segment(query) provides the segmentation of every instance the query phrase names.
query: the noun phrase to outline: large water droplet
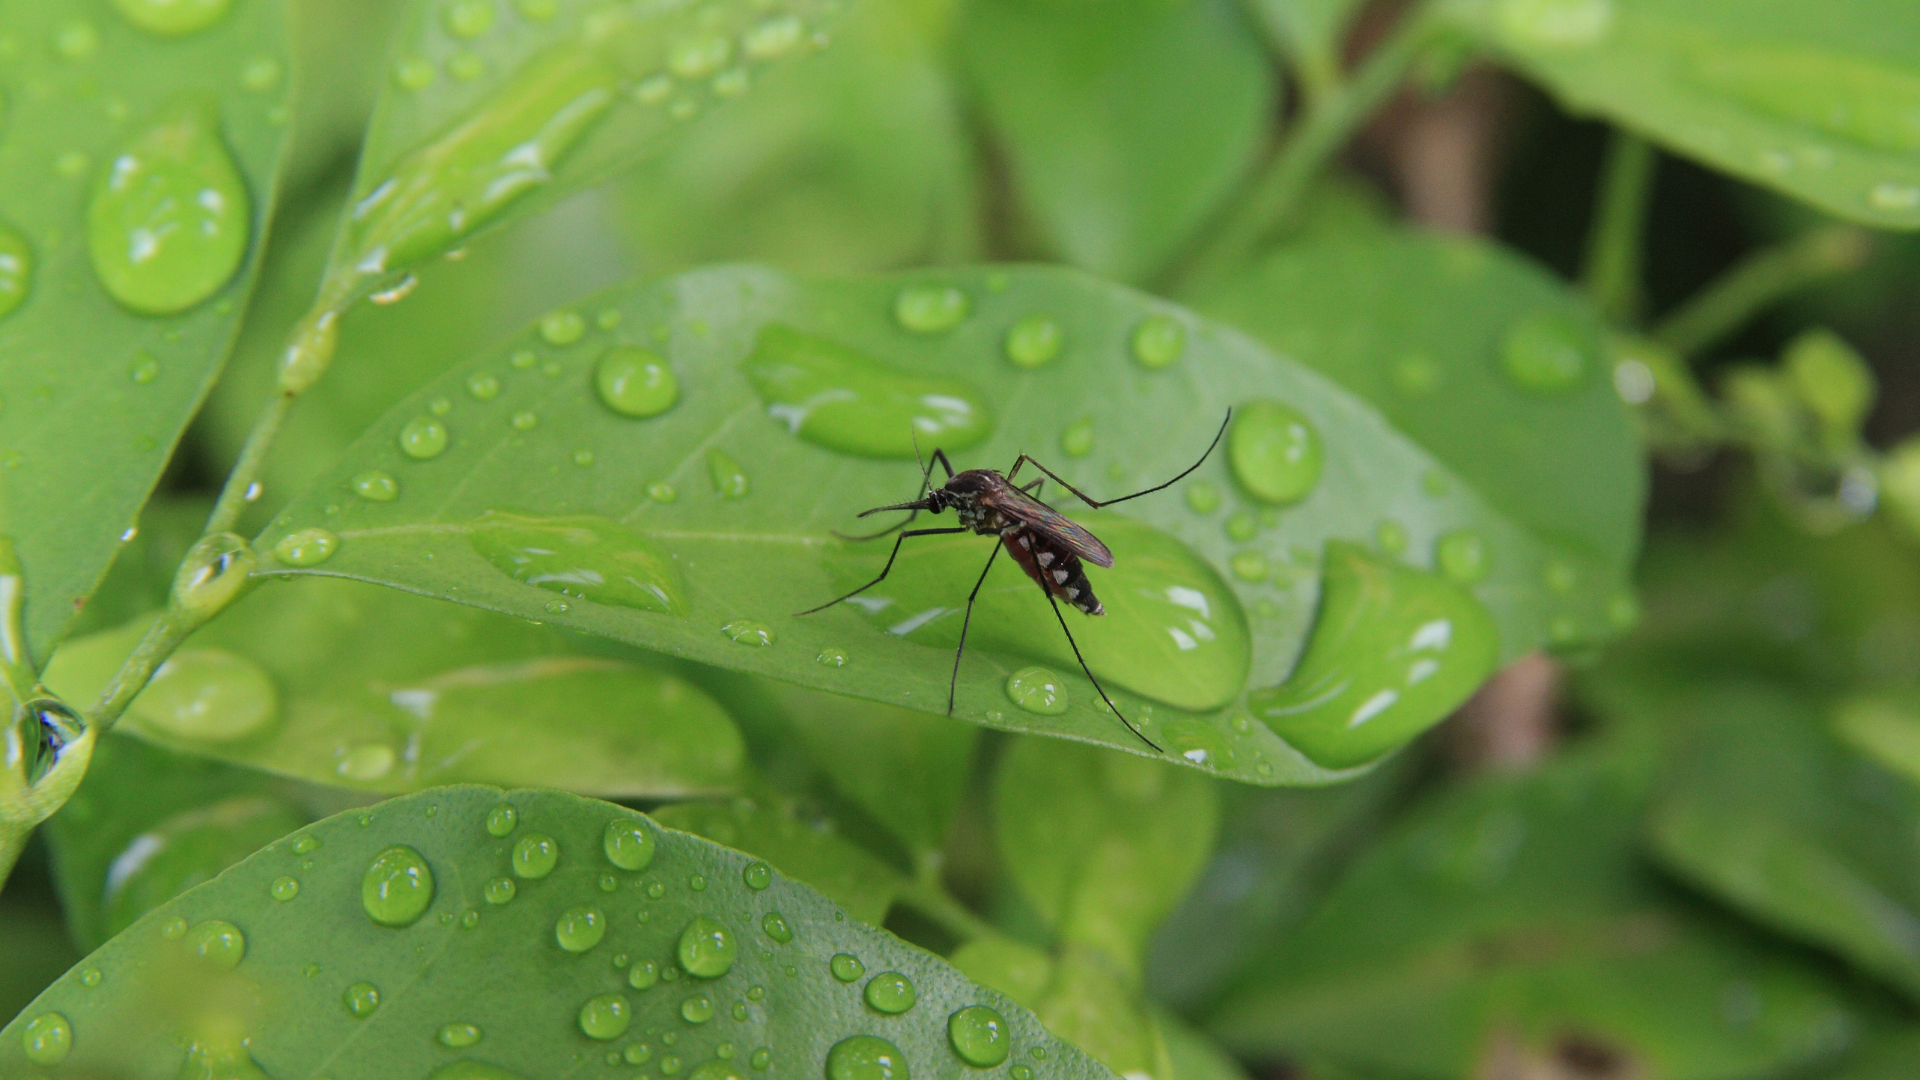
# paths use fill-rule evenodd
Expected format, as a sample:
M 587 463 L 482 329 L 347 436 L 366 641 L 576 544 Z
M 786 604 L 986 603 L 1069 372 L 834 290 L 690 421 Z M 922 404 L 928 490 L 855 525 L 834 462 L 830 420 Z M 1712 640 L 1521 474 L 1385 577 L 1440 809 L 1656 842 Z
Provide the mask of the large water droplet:
M 656 843 L 650 829 L 640 823 L 628 820 L 616 820 L 608 823 L 603 834 L 603 848 L 607 858 L 614 865 L 624 870 L 637 872 L 645 869 L 653 860 L 656 850 Z
M 715 493 L 726 499 L 744 498 L 750 491 L 750 479 L 736 460 L 717 448 L 710 448 L 707 453 L 710 477 Z
M 555 840 L 545 835 L 535 833 L 522 837 L 514 846 L 511 857 L 512 870 L 516 876 L 525 879 L 539 879 L 547 877 L 556 866 L 559 855 L 559 846 Z
M 772 415 L 805 440 L 835 450 L 869 457 L 913 459 L 916 437 L 923 447 L 958 451 L 978 444 L 992 432 L 993 419 L 979 391 L 961 380 L 938 376 L 924 376 L 892 368 L 837 343 L 772 324 L 761 331 L 753 353 L 743 362 L 743 371 Z
M 153 679 L 128 708 L 131 718 L 148 730 L 183 739 L 199 741 L 228 741 L 252 735 L 266 726 L 277 715 L 279 700 L 274 680 L 261 666 L 249 659 L 216 648 L 193 648 L 176 653 L 156 671 Z
M 829 1052 L 826 1064 L 826 1080 L 910 1080 L 906 1058 L 893 1043 L 872 1035 L 857 1035 L 836 1043 Z
M 217 124 L 196 106 L 180 106 L 166 112 L 117 153 L 95 183 L 88 210 L 88 242 L 93 267 L 104 288 L 125 307 L 142 314 L 161 315 L 184 311 L 207 299 L 231 278 L 246 254 L 250 232 L 251 208 L 247 190 L 218 134 Z
M 1228 436 L 1227 450 L 1233 476 L 1253 497 L 1274 505 L 1286 505 L 1302 501 L 1317 485 L 1324 463 L 1324 451 L 1319 433 L 1308 419 L 1292 407 L 1275 401 L 1253 401 L 1237 408 Z
M 568 952 L 577 953 L 585 952 L 598 944 L 606 932 L 607 922 L 604 913 L 597 907 L 582 905 L 570 908 L 561 914 L 555 925 L 555 937 L 559 945 Z
M 424 857 L 412 847 L 396 845 L 381 852 L 374 858 L 363 876 L 361 892 L 364 910 L 374 922 L 391 927 L 404 927 L 418 920 L 425 913 L 433 898 L 435 889 L 433 875 Z
M 721 629 L 728 638 L 736 643 L 749 646 L 762 647 L 774 644 L 775 635 L 772 629 L 763 623 L 753 620 L 736 620 L 723 625 Z
M 915 334 L 934 334 L 952 330 L 970 315 L 970 303 L 966 294 L 955 286 L 923 285 L 905 288 L 896 295 L 894 309 L 896 319 L 901 327 Z
M 1402 744 L 1449 713 L 1490 675 L 1499 656 L 1498 632 L 1486 611 L 1464 589 L 1443 577 L 1378 558 L 1356 545 L 1334 542 L 1326 548 L 1320 606 L 1304 652 L 1285 684 L 1252 692 L 1248 701 L 1256 716 L 1319 765 L 1342 769 L 1371 761 Z
M 1009 1055 L 1011 1046 L 1011 1033 L 1006 1021 L 998 1012 L 987 1006 L 975 1005 L 960 1009 L 951 1015 L 948 1022 L 949 1040 L 955 1052 L 967 1063 L 979 1068 L 993 1068 L 1004 1062 Z
M 186 936 L 186 944 L 195 956 L 219 968 L 230 969 L 236 968 L 244 957 L 247 944 L 244 934 L 230 922 L 215 919 L 203 922 L 193 927 Z
M 621 345 L 609 349 L 598 361 L 595 371 L 595 383 L 599 398 L 607 407 L 620 414 L 640 418 L 656 416 L 669 410 L 678 401 L 678 382 L 667 362 L 652 351 L 634 346 Z
M 244 586 L 257 561 L 256 554 L 244 539 L 232 533 L 220 533 L 202 538 L 188 552 L 176 573 L 172 588 L 172 601 L 194 617 L 204 620 L 226 607 Z
M 1744 46 L 1722 40 L 1697 51 L 1692 72 L 1695 82 L 1761 112 L 1797 126 L 1809 126 L 1868 148 L 1901 154 L 1920 150 L 1920 79 L 1906 71 L 1872 62 L 1859 55 L 1846 55 L 1790 46 Z
M 1051 317 L 1035 313 L 1018 320 L 1008 329 L 1004 342 L 1006 357 L 1017 366 L 1030 369 L 1040 367 L 1056 357 L 1064 346 L 1064 333 L 1059 323 Z
M 1500 33 L 1510 43 L 1521 48 L 1573 49 L 1590 47 L 1604 40 L 1612 26 L 1614 15 L 1612 0 L 1501 0 L 1496 14 Z
M 887 971 L 874 976 L 867 984 L 864 991 L 864 998 L 869 1006 L 883 1014 L 900 1014 L 908 1011 L 915 1005 L 916 993 L 914 985 L 906 975 L 896 971 Z
M 747 865 L 742 872 L 743 883 L 755 891 L 762 891 L 770 886 L 772 879 L 772 871 L 768 864 L 756 861 Z
M 31 286 L 34 259 L 31 247 L 23 236 L 8 226 L 0 223 L 0 317 L 6 316 L 23 302 Z
M 311 567 L 327 561 L 338 548 L 341 539 L 329 530 L 318 528 L 307 528 L 290 533 L 275 544 L 273 549 L 276 559 L 285 565 L 296 567 Z
M 582 1005 L 577 1016 L 580 1030 L 590 1038 L 600 1041 L 609 1041 L 621 1037 L 630 1027 L 633 1016 L 631 1006 L 625 997 L 617 993 L 606 993 L 592 997 Z
M 1523 317 L 1510 327 L 1504 340 L 1501 356 L 1502 367 L 1510 378 L 1524 388 L 1541 393 L 1561 393 L 1578 387 L 1590 366 L 1591 343 L 1585 328 L 1568 314 L 1543 310 Z
M 352 984 L 343 992 L 342 999 L 343 1004 L 349 1013 L 356 1018 L 365 1018 L 377 1011 L 380 1001 L 379 991 L 372 983 L 362 981 Z
M 148 32 L 165 36 L 177 36 L 196 32 L 208 28 L 224 17 L 231 4 L 231 0 L 113 0 L 115 7 L 128 22 Z
M 469 542 L 492 566 L 520 582 L 591 602 L 667 614 L 686 615 L 683 583 L 678 569 L 650 538 L 610 520 L 592 516 L 532 518 L 491 511 L 470 525 Z
M 1175 318 L 1167 315 L 1153 315 L 1142 319 L 1136 326 L 1131 337 L 1131 347 L 1134 358 L 1141 365 L 1151 370 L 1165 369 L 1179 359 L 1185 350 L 1187 333 L 1185 325 Z
M 1008 698 L 1024 710 L 1041 715 L 1063 715 L 1069 708 L 1069 697 L 1064 682 L 1050 669 L 1038 665 L 1021 668 L 1006 679 L 1005 688 Z
M 25 1056 L 32 1063 L 45 1066 L 57 1065 L 64 1061 L 72 1050 L 73 1034 L 71 1025 L 65 1016 L 56 1012 L 41 1013 L 27 1024 L 22 1033 Z
M 700 916 L 691 921 L 681 933 L 677 947 L 677 954 L 681 967 L 690 974 L 704 978 L 718 978 L 730 970 L 737 956 L 737 944 L 733 935 L 725 926 L 711 918 Z
M 398 437 L 400 448 L 408 457 L 418 460 L 430 460 L 442 454 L 448 445 L 449 434 L 445 425 L 437 419 L 426 416 L 412 418 L 403 428 Z

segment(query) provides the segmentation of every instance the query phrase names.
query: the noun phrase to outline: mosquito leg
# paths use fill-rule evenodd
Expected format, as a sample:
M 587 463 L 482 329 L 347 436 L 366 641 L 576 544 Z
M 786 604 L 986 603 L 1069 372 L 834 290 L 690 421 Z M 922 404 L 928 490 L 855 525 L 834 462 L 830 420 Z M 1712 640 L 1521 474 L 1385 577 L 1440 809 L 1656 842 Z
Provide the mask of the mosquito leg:
M 949 480 L 953 479 L 954 471 L 943 449 L 936 448 L 931 455 L 931 461 L 940 464 L 945 471 Z M 927 470 L 929 478 L 931 471 L 930 464 Z
M 905 539 L 917 536 L 938 535 L 964 533 L 971 530 L 963 527 L 914 530 L 899 534 L 885 566 L 877 577 L 852 591 L 826 603 L 801 612 L 795 613 L 795 617 L 812 614 L 837 604 L 862 592 L 883 580 L 887 577 Z
M 1164 483 L 1124 496 L 1107 500 L 1095 500 L 1071 485 L 1033 458 L 1022 454 L 1007 475 L 1010 479 L 1024 463 L 1030 463 L 1047 477 L 1053 479 L 1089 506 L 1096 509 L 1148 495 L 1166 489 L 1197 470 L 1208 458 L 1221 440 L 1231 419 L 1231 409 L 1207 450 L 1192 465 Z
M 862 535 L 849 535 L 833 530 L 832 535 L 845 542 L 864 542 L 885 536 L 904 528 L 915 520 L 919 511 L 915 510 L 910 512 L 908 517 L 893 525 L 873 533 Z
M 1029 484 L 1022 486 L 1021 490 L 1027 493 L 1038 495 L 1044 483 L 1044 478 L 1035 480 Z
M 1003 544 L 997 541 L 981 575 L 968 598 L 959 644 L 957 648 L 950 684 L 948 715 L 952 716 L 957 688 L 957 674 L 964 648 L 972 611 L 978 594 Z
M 1133 725 L 1110 699 L 1084 659 L 1053 594 L 1042 585 L 1043 591 L 1047 597 L 1077 659 L 1084 672 L 1104 701 L 1126 728 L 1157 753 L 1164 753 L 1163 749 L 1149 739 Z

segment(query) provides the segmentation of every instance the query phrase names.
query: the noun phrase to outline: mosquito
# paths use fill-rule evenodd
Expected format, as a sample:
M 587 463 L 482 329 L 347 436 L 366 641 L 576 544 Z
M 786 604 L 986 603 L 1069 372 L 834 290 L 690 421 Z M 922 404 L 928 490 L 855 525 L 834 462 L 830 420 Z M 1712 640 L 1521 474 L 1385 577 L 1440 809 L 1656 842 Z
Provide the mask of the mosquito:
M 876 533 L 841 537 L 852 542 L 869 541 L 899 531 L 886 565 L 873 580 L 827 603 L 796 614 L 809 615 L 841 603 L 880 583 L 888 576 L 906 538 L 971 532 L 999 539 L 969 595 L 950 682 L 947 715 L 953 714 L 958 674 L 975 601 L 1002 547 L 1043 590 L 1084 673 L 1122 724 L 1155 752 L 1164 752 L 1126 719 L 1090 670 L 1058 605 L 1062 598 L 1089 617 L 1105 613 L 1084 572 L 1083 559 L 1105 569 L 1114 566 L 1113 554 L 1097 537 L 1037 498 L 1046 479 L 1051 479 L 1094 510 L 1162 491 L 1196 471 L 1217 447 L 1231 418 L 1231 409 L 1211 443 L 1195 463 L 1164 483 L 1115 499 L 1096 501 L 1023 452 L 1006 474 L 986 468 L 955 472 L 943 450 L 935 448 L 929 460 L 921 462 L 922 484 L 914 501 L 871 508 L 858 517 L 893 511 L 910 511 L 908 518 Z M 960 526 L 901 531 L 922 511 L 937 514 L 954 509 Z M 1028 463 L 1044 475 L 1023 486 L 1014 480 Z M 930 486 L 933 464 L 943 467 L 948 479 L 939 489 Z

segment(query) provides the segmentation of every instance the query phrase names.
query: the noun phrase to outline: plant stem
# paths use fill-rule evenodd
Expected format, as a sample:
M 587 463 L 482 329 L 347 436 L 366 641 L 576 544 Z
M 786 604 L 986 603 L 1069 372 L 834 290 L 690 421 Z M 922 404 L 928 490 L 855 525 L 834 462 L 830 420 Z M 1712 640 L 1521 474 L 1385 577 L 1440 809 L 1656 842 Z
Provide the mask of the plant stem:
M 970 940 L 997 934 L 996 930 L 953 897 L 941 884 L 932 880 L 915 880 L 904 883 L 897 895 L 899 900 L 962 940 Z
M 222 489 L 205 528 L 206 535 L 231 531 L 248 504 L 248 492 L 260 474 L 269 451 L 291 408 L 296 396 L 276 388 L 250 430 L 232 471 Z
M 1321 170 L 1361 126 L 1398 88 L 1407 70 L 1432 39 L 1440 24 L 1424 4 L 1407 14 L 1345 84 L 1331 88 L 1309 104 L 1306 111 L 1264 172 L 1252 182 L 1245 197 L 1177 275 L 1174 293 L 1187 292 L 1192 285 L 1224 275 L 1250 257 L 1266 239 L 1286 223 Z
M 1616 129 L 1611 139 L 1588 242 L 1582 286 L 1604 315 L 1619 325 L 1632 326 L 1639 316 L 1644 229 L 1657 157 L 1649 142 L 1623 129 Z
M 1812 230 L 1793 241 L 1752 254 L 1693 297 L 1654 329 L 1653 338 L 1683 356 L 1693 356 L 1737 331 L 1756 314 L 1780 300 L 1823 279 L 1859 268 L 1871 253 L 1871 240 L 1865 231 L 1854 226 L 1836 225 Z

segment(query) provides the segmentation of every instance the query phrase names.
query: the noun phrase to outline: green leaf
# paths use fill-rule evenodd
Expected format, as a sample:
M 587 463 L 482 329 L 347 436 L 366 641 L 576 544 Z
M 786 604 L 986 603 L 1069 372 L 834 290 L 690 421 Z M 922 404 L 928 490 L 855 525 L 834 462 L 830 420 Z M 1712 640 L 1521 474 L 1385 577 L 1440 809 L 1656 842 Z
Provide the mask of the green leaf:
M 1138 985 L 1140 960 L 1150 933 L 1179 901 L 1206 863 L 1219 821 L 1219 794 L 1212 782 L 1193 773 L 1083 745 L 1031 738 L 1015 741 L 1001 758 L 993 789 L 994 829 L 1006 873 L 1033 909 L 1067 941 L 1103 949 L 1131 987 Z M 1113 1065 L 1115 1061 L 1089 1045 L 1089 1050 Z
M 1823 1080 L 1902 1080 L 1912 1074 L 1915 1062 L 1920 1060 L 1920 1029 L 1908 1028 L 1871 1040 L 1851 1053 L 1837 1069 L 1823 1076 Z
M 0 1035 L 0 1068 L 27 1073 L 24 1031 L 44 1015 L 59 1014 L 72 1034 L 65 1072 L 171 1076 L 186 1062 L 232 1075 L 547 1076 L 558 1061 L 603 1059 L 698 1078 L 767 1075 L 865 1075 L 826 1064 L 850 1038 L 885 1039 L 898 1076 L 955 1077 L 968 1073 L 949 1040 L 949 1016 L 982 1005 L 1000 1014 L 1011 1052 L 1045 1058 L 1049 1076 L 1095 1080 L 1111 1075 L 1079 1051 L 1047 1034 L 1024 1008 L 968 982 L 942 961 L 844 915 L 826 898 L 777 874 L 760 890 L 752 858 L 653 824 L 636 812 L 559 793 L 459 787 L 426 792 L 330 818 L 249 858 L 216 880 L 153 911 L 86 961 L 100 976 L 90 988 L 79 969 L 62 978 Z M 911 981 L 915 1003 L 898 1015 L 870 1007 L 871 983 L 890 972 Z M 558 853 L 553 867 L 512 853 L 543 841 Z M 858 961 L 863 974 L 845 982 L 829 972 L 839 953 Z M 789 943 L 767 937 L 761 923 L 776 912 L 792 933 Z M 641 836 L 651 843 L 614 847 L 609 836 Z M 297 881 L 292 898 L 275 900 L 274 884 Z M 412 869 L 412 876 L 369 874 L 377 867 Z
M 1248 1075 L 1245 1069 L 1207 1036 L 1177 1015 L 1162 1008 L 1154 1008 L 1151 1020 L 1162 1034 L 1175 1080 L 1247 1080 Z
M 290 796 L 290 784 L 259 774 L 172 752 L 117 735 L 101 741 L 78 791 L 44 827 L 70 933 L 86 949 L 96 948 L 146 913 L 312 820 Z
M 1300 360 L 1364 398 L 1548 549 L 1573 549 L 1594 561 L 1597 578 L 1563 583 L 1595 609 L 1619 602 L 1638 546 L 1646 481 L 1638 439 L 1612 384 L 1612 364 L 1601 323 L 1587 303 L 1543 270 L 1495 246 L 1469 238 L 1378 231 L 1359 236 L 1332 236 L 1286 248 L 1250 273 L 1201 299 L 1199 307 L 1255 336 L 1283 355 Z M 1542 351 L 1559 357 L 1549 368 L 1534 358 Z
M 991 544 L 977 537 L 912 540 L 889 581 L 854 604 L 795 618 L 874 577 L 886 560 L 887 542 L 835 543 L 862 510 L 912 497 L 914 426 L 992 418 L 991 432 L 956 464 L 1007 467 L 1021 450 L 1036 452 L 1069 479 L 1108 496 L 1164 482 L 1195 462 L 1229 407 L 1267 402 L 1180 488 L 1086 520 L 1121 553 L 1114 571 L 1091 571 L 1110 614 L 1092 621 L 1067 611 L 1082 650 L 1127 717 L 1191 765 L 1260 784 L 1335 780 L 1237 707 L 1246 689 L 1280 684 L 1306 644 L 1314 619 L 1320 554 L 1332 541 L 1374 540 L 1423 569 L 1462 541 L 1478 557 L 1459 585 L 1437 573 L 1380 570 L 1362 621 L 1329 632 L 1318 669 L 1389 664 L 1404 642 L 1366 633 L 1429 601 L 1459 616 L 1457 636 L 1409 661 L 1442 660 L 1452 693 L 1437 711 L 1394 713 L 1401 739 L 1440 717 L 1477 684 L 1489 654 L 1475 600 L 1491 613 L 1503 659 L 1535 648 L 1553 622 L 1571 620 L 1584 640 L 1606 634 L 1610 572 L 1576 548 L 1550 549 L 1525 533 L 1367 409 L 1310 372 L 1174 307 L 1058 269 L 978 270 L 887 279 L 806 282 L 755 268 L 725 268 L 612 291 L 563 310 L 431 383 L 376 424 L 335 468 L 261 536 L 264 551 L 301 529 L 328 529 L 341 543 L 325 562 L 263 564 L 262 573 L 329 574 L 380 582 L 836 693 L 944 712 L 961 607 Z M 978 723 L 1144 750 L 1081 677 L 1050 610 L 1010 560 L 997 560 L 975 614 L 954 715 Z M 859 403 L 814 411 L 757 396 L 748 372 L 805 368 L 817 351 L 862 369 Z M 1284 514 L 1245 491 L 1230 460 L 1261 485 L 1294 469 L 1264 437 L 1312 430 L 1321 480 Z M 1036 370 L 1003 359 L 1007 334 L 1050 318 L 1065 344 Z M 973 390 L 957 412 L 919 413 L 914 394 L 961 383 Z M 375 470 L 395 478 L 399 497 L 383 502 L 356 495 L 354 480 Z M 1067 709 L 1035 693 L 1049 678 L 1007 682 L 1038 659 L 1049 664 Z M 892 460 L 855 457 L 825 448 L 852 435 Z M 913 324 L 963 315 L 947 332 L 905 330 L 895 307 Z M 1393 563 L 1344 545 L 1341 565 Z
M 0 477 L 0 531 L 13 533 L 28 578 L 27 647 L 43 663 L 111 562 L 228 350 L 254 279 L 286 137 L 288 90 L 286 4 L 278 0 L 244 3 L 198 32 L 157 36 L 134 26 L 110 8 L 7 0 L 0 9 L 9 49 L 4 141 L 0 141 Z M 171 217 L 164 201 L 190 187 L 214 196 L 193 213 Z M 136 263 L 126 256 L 140 227 L 166 236 Z
M 1127 965 L 1099 947 L 1068 944 L 1055 959 L 1051 981 L 1034 1006 L 1035 1013 L 1050 1031 L 1084 1050 L 1120 1076 L 1168 1077 L 1174 1074 L 1164 1038 Z
M 1902 0 L 1871 0 L 1832 7 L 1793 0 L 1450 0 L 1445 9 L 1489 46 L 1551 90 L 1571 112 L 1603 116 L 1638 131 L 1680 154 L 1813 204 L 1838 217 L 1887 228 L 1920 228 L 1920 15 Z
M 762 785 L 754 785 L 748 794 L 724 801 L 693 802 L 661 807 L 654 816 L 664 824 L 761 857 L 781 871 L 828 896 L 855 918 L 876 926 L 884 919 L 901 881 L 898 871 L 833 830 L 832 821 L 799 800 L 778 793 Z
M 1102 275 L 1136 282 L 1159 270 L 1237 187 L 1257 158 L 1277 104 L 1273 71 L 1231 0 L 1196 0 L 1180 3 L 1134 0 L 1107 5 L 1095 21 L 1073 3 L 978 0 L 967 5 L 957 47 L 1013 174 L 1015 192 L 1046 246 L 1072 263 Z
M 175 572 L 194 543 L 200 538 L 212 506 L 211 500 L 160 495 L 150 500 L 140 513 L 135 537 L 121 547 L 110 568 L 70 628 L 69 635 L 76 638 L 123 625 L 135 617 L 166 607 Z
M 1588 752 L 1553 762 L 1526 776 L 1488 779 L 1440 794 L 1361 858 L 1307 921 L 1259 956 L 1245 983 L 1214 1012 L 1208 1027 L 1240 1054 L 1323 1056 L 1366 1075 L 1473 1076 L 1492 1056 L 1507 1060 L 1512 1076 L 1543 1072 L 1564 1056 L 1605 1057 L 1627 1074 L 1694 1080 L 1788 1074 L 1838 1052 L 1869 1013 L 1812 964 L 1714 919 L 1677 895 L 1641 861 L 1637 845 L 1650 778 Z
M 1684 878 L 1787 933 L 1835 951 L 1920 998 L 1920 856 L 1913 851 L 1913 821 L 1920 816 L 1920 790 L 1846 752 L 1822 730 L 1816 711 L 1788 694 L 1759 684 L 1697 690 L 1687 711 L 1695 716 L 1691 750 L 1650 820 L 1653 848 L 1664 864 Z
M 820 47 L 838 6 L 799 0 L 771 6 L 736 0 L 693 8 L 574 0 L 520 6 L 458 26 L 445 4 L 413 0 L 398 22 L 393 78 L 376 106 L 352 190 L 352 209 L 328 265 L 329 291 L 360 290 L 387 274 L 456 248 L 477 232 L 547 207 L 657 148 L 688 118 L 748 92 L 773 62 Z
M 460 780 L 551 786 L 618 797 L 673 797 L 731 789 L 744 756 L 740 737 L 723 709 L 692 684 L 627 655 L 591 656 L 573 636 L 501 616 L 344 581 L 310 579 L 258 588 L 186 641 L 132 705 L 120 729 L 170 748 L 311 781 L 395 794 Z M 49 685 L 72 700 L 91 700 L 145 631 L 145 619 L 66 645 L 48 670 Z
M 1326 87 L 1339 77 L 1343 40 L 1348 27 L 1360 5 L 1359 0 L 1248 0 L 1247 6 L 1264 24 L 1269 34 L 1285 48 L 1290 59 L 1301 67 L 1303 77 L 1311 86 Z
M 42 902 L 30 902 L 18 884 L 25 872 L 17 871 L 9 882 L 9 892 L 0 905 L 0 954 L 9 960 L 0 970 L 0 1017 L 12 1018 L 64 971 L 79 959 L 61 923 L 60 910 L 48 893 Z

